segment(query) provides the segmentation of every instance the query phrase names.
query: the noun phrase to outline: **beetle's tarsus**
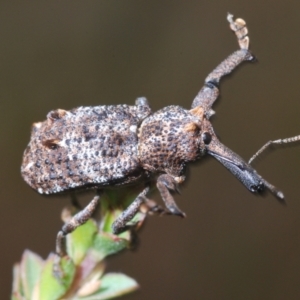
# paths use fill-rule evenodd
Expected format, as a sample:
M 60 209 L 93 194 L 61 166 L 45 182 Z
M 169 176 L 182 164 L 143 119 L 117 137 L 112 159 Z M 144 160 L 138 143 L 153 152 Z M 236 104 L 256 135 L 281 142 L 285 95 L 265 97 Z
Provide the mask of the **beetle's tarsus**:
M 150 199 L 146 199 L 146 202 L 145 200 L 144 204 L 146 207 L 146 212 L 151 214 L 166 215 L 170 215 L 171 213 L 166 209 L 159 205 L 154 201 Z
M 229 13 L 228 12 L 227 19 L 230 24 L 230 27 L 234 32 L 235 33 L 238 40 L 239 45 L 241 49 L 248 50 L 249 48 L 249 43 L 248 30 L 246 26 L 246 23 L 243 19 L 239 18 L 235 19 L 237 20 L 233 20 L 233 15 Z
M 61 266 L 61 256 L 56 253 L 54 257 L 53 264 L 53 274 L 56 279 L 61 283 L 62 283 L 62 280 L 65 274 L 64 273 Z
M 197 106 L 201 106 L 207 110 L 211 107 L 216 100 L 219 94 L 218 87 L 220 81 L 222 77 L 229 74 L 239 65 L 244 61 L 251 61 L 255 60 L 255 56 L 250 53 L 249 48 L 249 43 L 248 30 L 246 24 L 244 20 L 239 18 L 233 21 L 233 15 L 228 12 L 227 19 L 230 24 L 230 28 L 234 31 L 238 41 L 240 49 L 236 51 L 225 59 L 222 63 L 217 66 L 206 78 L 204 87 L 200 91 L 195 98 L 192 104 L 192 108 L 195 108 Z

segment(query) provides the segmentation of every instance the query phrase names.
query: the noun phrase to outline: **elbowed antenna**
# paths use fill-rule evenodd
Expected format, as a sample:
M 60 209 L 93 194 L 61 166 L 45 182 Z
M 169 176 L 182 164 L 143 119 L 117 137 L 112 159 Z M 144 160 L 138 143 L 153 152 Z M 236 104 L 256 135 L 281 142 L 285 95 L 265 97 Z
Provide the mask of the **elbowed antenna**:
M 258 150 L 250 159 L 248 163 L 250 164 L 261 154 L 270 146 L 273 145 L 277 145 L 288 144 L 293 142 L 297 142 L 300 141 L 300 135 L 296 136 L 294 136 L 289 138 L 274 140 L 273 141 L 271 140 L 269 141 Z

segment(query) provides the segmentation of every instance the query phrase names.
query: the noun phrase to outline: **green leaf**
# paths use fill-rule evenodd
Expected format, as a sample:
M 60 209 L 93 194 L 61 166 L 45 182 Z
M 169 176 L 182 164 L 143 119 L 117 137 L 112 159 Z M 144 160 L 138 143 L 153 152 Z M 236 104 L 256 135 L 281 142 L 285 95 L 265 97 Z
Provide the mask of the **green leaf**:
M 53 269 L 54 255 L 50 255 L 47 260 L 43 269 L 40 282 L 40 286 L 39 295 L 38 299 L 49 300 L 53 300 L 60 299 L 66 292 L 69 288 L 73 280 L 75 273 L 75 266 L 70 259 L 65 257 L 61 259 L 61 267 L 63 274 L 63 278 L 60 280 L 54 277 L 53 273 Z
M 20 266 L 20 264 L 15 264 L 13 267 L 13 279 L 12 294 L 16 297 L 23 292 L 21 281 Z
M 86 254 L 86 253 L 93 243 L 93 240 L 97 231 L 98 230 L 96 225 L 95 222 L 90 219 L 84 224 L 78 227 L 77 229 L 67 236 L 67 247 L 69 256 L 73 259 L 75 265 L 79 265 L 84 258 Z
M 133 279 L 123 274 L 119 273 L 109 273 L 105 275 L 104 275 L 102 279 L 101 280 L 101 285 L 99 290 L 93 294 L 89 296 L 85 297 L 79 297 L 75 299 L 86 300 L 102 300 L 114 298 L 128 293 L 138 289 L 139 287 L 136 281 Z
M 123 211 L 119 209 L 115 209 L 113 210 L 106 210 L 102 217 L 101 223 L 100 230 L 105 232 L 112 233 L 112 225 L 113 223 L 116 219 L 122 212 Z
M 13 293 L 11 300 L 23 300 L 24 298 L 24 297 L 17 293 Z
M 117 253 L 126 248 L 128 248 L 129 244 L 130 243 L 126 240 L 110 234 L 108 233 L 103 232 L 96 235 L 96 236 L 94 240 L 93 249 L 94 249 L 93 254 L 100 260 L 104 259 L 106 256 L 111 255 Z
M 13 282 L 12 295 L 11 300 L 22 300 L 25 298 L 21 280 L 21 271 L 20 264 L 15 264 L 13 268 Z
M 23 254 L 22 259 L 20 265 L 20 272 L 23 291 L 24 295 L 26 299 L 30 299 L 33 294 L 33 291 L 38 282 L 40 278 L 43 266 L 43 260 L 36 254 L 28 250 L 25 250 Z

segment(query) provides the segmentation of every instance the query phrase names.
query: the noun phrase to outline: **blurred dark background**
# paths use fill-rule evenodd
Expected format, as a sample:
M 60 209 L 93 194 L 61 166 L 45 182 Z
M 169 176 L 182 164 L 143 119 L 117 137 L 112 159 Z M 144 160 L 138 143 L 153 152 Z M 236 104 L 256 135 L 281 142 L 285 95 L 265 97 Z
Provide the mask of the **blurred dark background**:
M 189 108 L 206 75 L 228 55 L 238 47 L 235 37 L 229 30 L 226 18 L 227 11 L 246 20 L 250 31 L 251 48 L 260 61 L 255 64 L 245 64 L 232 76 L 222 81 L 221 90 L 222 96 L 215 107 L 217 114 L 213 120 L 214 128 L 225 144 L 246 159 L 268 140 L 300 134 L 300 99 L 299 82 L 300 52 L 300 1 L 240 1 L 236 0 L 186 1 L 74 1 L 0 1 L 0 54 L 1 162 L 1 205 L 0 216 L 1 264 L 0 287 L 1 299 L 7 299 L 10 293 L 13 263 L 19 261 L 25 248 L 31 249 L 45 258 L 54 248 L 56 233 L 61 228 L 60 212 L 69 202 L 68 197 L 45 198 L 32 191 L 22 180 L 19 170 L 23 151 L 28 143 L 31 123 L 44 120 L 48 111 L 58 108 L 69 109 L 79 106 L 128 103 L 132 104 L 137 96 L 147 96 L 154 111 L 168 105 L 176 104 Z M 255 197 L 215 160 L 208 158 L 202 163 L 191 166 L 189 180 L 182 189 L 182 196 L 175 196 L 178 204 L 188 217 L 184 220 L 174 217 L 151 217 L 140 235 L 141 243 L 138 251 L 125 253 L 109 260 L 109 270 L 124 272 L 138 280 L 141 290 L 125 299 L 300 299 L 300 145 L 296 146 L 280 147 L 254 164 L 261 175 L 284 191 L 288 205 L 284 208 L 270 193 L 263 197 Z

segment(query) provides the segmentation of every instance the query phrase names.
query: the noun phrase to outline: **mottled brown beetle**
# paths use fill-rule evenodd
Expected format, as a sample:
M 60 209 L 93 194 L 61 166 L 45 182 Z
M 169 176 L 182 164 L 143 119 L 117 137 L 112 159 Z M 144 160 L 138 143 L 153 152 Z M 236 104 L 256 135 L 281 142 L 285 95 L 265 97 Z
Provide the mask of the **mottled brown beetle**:
M 138 98 L 134 106 L 123 105 L 109 106 L 81 107 L 68 111 L 59 109 L 50 112 L 47 116 L 47 120 L 33 125 L 30 143 L 25 150 L 21 170 L 24 180 L 34 189 L 43 194 L 51 194 L 78 189 L 93 188 L 99 191 L 111 186 L 122 186 L 145 181 L 146 186 L 133 202 L 113 224 L 113 230 L 116 235 L 125 230 L 127 224 L 137 212 L 141 204 L 149 201 L 146 197 L 150 182 L 156 181 L 156 185 L 169 213 L 183 217 L 186 216 L 177 206 L 170 191 L 178 191 L 177 186 L 185 180 L 185 170 L 187 163 L 200 159 L 204 154 L 209 154 L 218 160 L 223 165 L 252 192 L 259 193 L 266 188 L 282 202 L 285 195 L 264 179 L 244 160 L 221 143 L 218 139 L 209 120 L 214 113 L 212 106 L 219 94 L 219 82 L 222 77 L 230 73 L 243 61 L 251 61 L 255 58 L 248 49 L 249 45 L 248 31 L 244 20 L 240 19 L 233 20 L 233 16 L 229 14 L 227 18 L 237 37 L 240 49 L 234 52 L 209 74 L 203 87 L 194 99 L 190 110 L 173 105 L 152 113 L 145 97 Z M 99 192 L 86 208 L 73 217 L 70 222 L 63 226 L 57 237 L 56 253 L 60 256 L 66 255 L 63 241 L 66 235 L 88 220 L 99 201 Z M 289 140 L 300 139 L 296 137 Z

